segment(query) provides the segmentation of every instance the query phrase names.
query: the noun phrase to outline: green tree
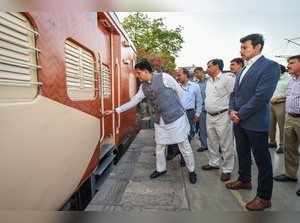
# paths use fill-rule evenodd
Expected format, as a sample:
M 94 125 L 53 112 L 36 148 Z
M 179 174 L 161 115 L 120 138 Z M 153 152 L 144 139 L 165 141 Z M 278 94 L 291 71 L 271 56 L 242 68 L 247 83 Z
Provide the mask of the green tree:
M 184 41 L 182 35 L 182 27 L 180 26 L 174 29 L 168 29 L 165 25 L 162 18 L 155 19 L 151 19 L 145 14 L 139 12 L 132 14 L 125 18 L 122 24 L 124 28 L 127 32 L 134 44 L 137 50 L 137 55 L 138 59 L 145 58 L 149 59 L 151 61 L 155 61 L 163 66 L 165 70 L 170 71 L 174 70 L 176 66 L 175 59 L 182 47 Z

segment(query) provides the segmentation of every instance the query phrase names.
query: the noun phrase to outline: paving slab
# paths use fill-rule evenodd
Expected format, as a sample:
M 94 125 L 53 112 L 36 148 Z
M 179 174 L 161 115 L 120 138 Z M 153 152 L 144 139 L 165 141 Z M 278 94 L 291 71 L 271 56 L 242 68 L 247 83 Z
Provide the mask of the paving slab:
M 208 152 L 195 152 L 199 146 L 199 142 L 196 137 L 191 143 L 194 152 L 196 171 L 198 178 L 197 184 L 193 185 L 189 182 L 187 169 L 180 167 L 179 156 L 168 162 L 167 163 L 167 174 L 155 179 L 150 179 L 149 176 L 155 169 L 155 155 L 154 130 L 141 130 L 127 151 L 118 163 L 112 169 L 107 178 L 100 187 L 96 195 L 86 209 L 88 211 L 168 211 L 172 212 L 197 211 L 246 211 L 244 205 L 255 196 L 257 185 L 257 170 L 254 160 L 252 167 L 253 185 L 253 189 L 249 191 L 235 191 L 227 190 L 224 183 L 220 180 L 221 170 L 205 171 L 201 170 L 201 166 L 208 163 Z M 274 187 L 272 203 L 272 208 L 267 211 L 300 211 L 300 198 L 295 195 L 296 190 L 300 187 L 300 183 L 282 183 L 274 182 Z M 273 162 L 273 167 L 274 175 L 279 174 L 283 172 L 283 154 L 275 154 L 274 150 L 270 150 Z M 237 161 L 232 176 L 233 181 L 238 177 L 238 165 Z

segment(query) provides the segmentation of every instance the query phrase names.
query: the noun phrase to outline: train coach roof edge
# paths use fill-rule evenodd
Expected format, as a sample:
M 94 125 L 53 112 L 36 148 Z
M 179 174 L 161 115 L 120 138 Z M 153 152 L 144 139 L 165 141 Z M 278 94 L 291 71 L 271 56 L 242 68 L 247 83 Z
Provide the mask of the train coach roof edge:
M 136 49 L 133 43 L 127 33 L 122 26 L 122 25 L 116 13 L 114 12 L 106 12 L 107 14 L 112 20 L 115 24 L 119 30 L 124 36 L 129 43 L 132 48 L 136 53 Z

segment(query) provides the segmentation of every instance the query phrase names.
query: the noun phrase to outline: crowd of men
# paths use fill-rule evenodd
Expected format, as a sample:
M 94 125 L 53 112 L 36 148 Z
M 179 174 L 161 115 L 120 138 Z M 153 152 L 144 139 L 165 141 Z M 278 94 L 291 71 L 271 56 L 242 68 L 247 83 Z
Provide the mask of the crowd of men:
M 241 58 L 232 59 L 230 63 L 230 72 L 224 72 L 224 62 L 220 59 L 213 59 L 207 62 L 206 72 L 202 67 L 197 67 L 194 71 L 194 81 L 190 80 L 189 71 L 183 68 L 177 70 L 175 78 L 163 72 L 153 70 L 151 65 L 148 61 L 144 60 L 136 64 L 135 69 L 137 77 L 142 81 L 139 91 L 129 102 L 117 108 L 115 112 L 123 112 L 135 106 L 145 98 L 149 100 L 154 109 L 155 122 L 154 126 L 156 146 L 156 170 L 151 174 L 150 178 L 156 178 L 166 173 L 166 160 L 172 159 L 176 154 L 176 144 L 181 154 L 181 164 L 188 168 L 190 183 L 196 183 L 197 179 L 194 161 L 194 154 L 190 144 L 191 139 L 197 134 L 201 145 L 197 152 L 208 150 L 208 163 L 202 166 L 203 171 L 221 170 L 220 180 L 225 182 L 226 189 L 235 190 L 252 190 L 251 166 L 255 161 L 258 171 L 258 184 L 256 197 L 245 205 L 247 209 L 257 211 L 271 207 L 271 200 L 273 188 L 273 179 L 282 182 L 296 182 L 299 163 L 300 127 L 300 55 L 296 55 L 289 58 L 287 68 L 263 56 L 264 39 L 261 34 L 251 34 L 240 39 L 241 47 Z M 276 148 L 276 153 L 284 153 L 285 173 L 274 177 L 271 157 L 269 147 Z M 238 179 L 231 181 L 231 174 L 235 165 L 235 157 L 237 157 L 239 173 Z M 276 137 L 276 131 L 278 123 L 280 139 L 277 146 Z M 300 188 L 296 193 L 300 197 Z M 255 157 L 253 162 L 251 156 Z

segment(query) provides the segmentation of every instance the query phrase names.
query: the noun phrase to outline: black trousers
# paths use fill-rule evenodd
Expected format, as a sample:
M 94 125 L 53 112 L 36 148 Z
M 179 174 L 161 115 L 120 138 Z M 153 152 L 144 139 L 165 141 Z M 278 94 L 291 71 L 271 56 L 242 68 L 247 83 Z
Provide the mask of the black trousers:
M 190 132 L 188 136 L 189 141 L 190 143 L 193 136 L 194 138 L 195 132 L 195 122 L 194 124 L 193 119 L 195 115 L 195 110 L 193 109 L 188 109 L 190 110 L 186 110 L 187 117 L 190 125 Z
M 263 199 L 270 200 L 272 196 L 273 186 L 273 173 L 272 162 L 270 154 L 268 147 L 268 132 L 258 132 L 244 129 L 239 125 L 234 125 L 234 132 L 238 157 L 239 167 L 239 180 L 243 182 L 251 182 L 251 149 L 258 169 L 258 181 L 257 196 Z

